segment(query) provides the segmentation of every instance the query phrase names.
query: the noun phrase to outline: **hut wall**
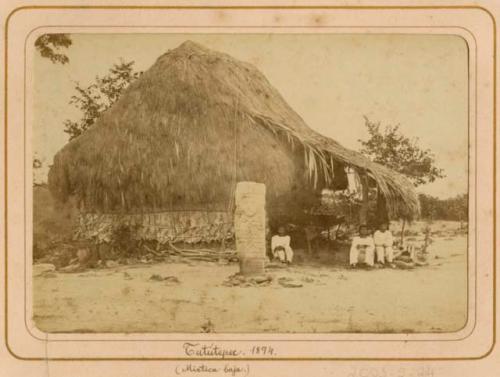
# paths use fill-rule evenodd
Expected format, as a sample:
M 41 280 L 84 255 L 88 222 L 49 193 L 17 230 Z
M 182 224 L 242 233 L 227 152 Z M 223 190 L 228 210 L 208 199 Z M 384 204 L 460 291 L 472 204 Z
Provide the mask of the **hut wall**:
M 81 213 L 78 220 L 77 239 L 90 239 L 96 236 L 99 242 L 109 242 L 116 227 L 122 225 L 130 226 L 136 239 L 155 240 L 161 243 L 172 242 L 180 242 L 191 243 L 221 241 L 234 235 L 233 217 L 232 213 L 223 211 L 216 212 L 212 211 L 205 212 L 201 211 L 177 211 L 142 214 L 101 214 Z

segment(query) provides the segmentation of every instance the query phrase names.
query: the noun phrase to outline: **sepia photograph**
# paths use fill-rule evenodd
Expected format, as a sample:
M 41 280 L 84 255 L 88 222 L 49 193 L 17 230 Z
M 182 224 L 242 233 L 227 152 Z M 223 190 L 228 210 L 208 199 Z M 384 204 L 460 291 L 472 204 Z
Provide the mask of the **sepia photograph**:
M 49 333 L 266 333 L 274 334 L 343 333 L 411 334 L 458 332 L 468 324 L 469 144 L 469 66 L 467 42 L 459 36 L 440 34 L 326 33 L 261 33 L 48 33 L 39 35 L 28 49 L 32 70 L 29 88 L 31 123 L 33 224 L 32 247 L 31 321 L 40 332 Z

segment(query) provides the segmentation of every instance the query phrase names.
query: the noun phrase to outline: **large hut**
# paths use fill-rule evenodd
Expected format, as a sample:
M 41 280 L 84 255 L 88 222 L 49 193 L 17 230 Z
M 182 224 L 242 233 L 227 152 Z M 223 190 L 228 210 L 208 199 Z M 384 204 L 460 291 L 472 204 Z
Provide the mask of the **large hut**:
M 309 128 L 301 117 L 288 105 L 280 94 L 257 69 L 226 54 L 210 50 L 193 42 L 188 41 L 161 56 L 154 64 L 126 89 L 118 101 L 98 119 L 90 129 L 70 142 L 57 153 L 49 173 L 49 183 L 52 194 L 63 201 L 73 198 L 81 211 L 80 233 L 87 236 L 98 233 L 118 222 L 137 224 L 141 237 L 165 241 L 210 241 L 224 238 L 231 232 L 234 190 L 238 181 L 255 181 L 266 184 L 268 216 L 278 219 L 282 214 L 298 213 L 311 205 L 316 193 L 322 188 L 343 189 L 347 186 L 346 167 L 355 171 L 367 184 L 377 188 L 383 208 L 390 217 L 410 217 L 418 212 L 418 201 L 412 185 L 403 177 Z

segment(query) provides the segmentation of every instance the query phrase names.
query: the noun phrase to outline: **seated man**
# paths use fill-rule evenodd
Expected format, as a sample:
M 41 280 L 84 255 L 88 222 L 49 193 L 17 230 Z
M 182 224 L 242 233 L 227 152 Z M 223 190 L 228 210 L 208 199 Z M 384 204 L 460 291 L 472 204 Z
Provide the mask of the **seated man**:
M 356 267 L 358 263 L 359 254 L 364 251 L 364 263 L 370 266 L 374 266 L 374 255 L 375 245 L 372 237 L 367 226 L 363 224 L 359 228 L 359 236 L 355 236 L 352 241 L 349 258 L 349 262 L 351 267 Z
M 293 251 L 290 246 L 290 240 L 291 240 L 290 236 L 286 234 L 286 230 L 284 226 L 280 226 L 278 229 L 278 234 L 273 236 L 271 239 L 271 250 L 273 257 L 278 259 L 282 262 L 287 263 L 291 263 L 293 258 Z
M 394 255 L 393 254 L 393 237 L 391 232 L 388 228 L 388 224 L 384 222 L 379 225 L 378 230 L 374 234 L 374 241 L 376 252 L 377 262 L 383 264 L 387 263 L 392 264 Z

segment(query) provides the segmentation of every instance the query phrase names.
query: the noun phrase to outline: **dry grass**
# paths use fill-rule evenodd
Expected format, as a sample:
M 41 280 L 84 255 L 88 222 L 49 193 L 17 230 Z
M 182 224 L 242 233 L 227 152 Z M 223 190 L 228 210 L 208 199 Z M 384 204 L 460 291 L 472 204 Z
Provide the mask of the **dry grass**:
M 73 195 L 78 198 L 80 206 L 87 211 L 138 211 L 147 212 L 154 209 L 173 210 L 179 209 L 220 210 L 231 208 L 234 187 L 237 181 L 251 180 L 266 184 L 269 204 L 287 201 L 296 203 L 297 194 L 332 184 L 336 164 L 348 165 L 372 178 L 383 194 L 390 215 L 411 217 L 418 212 L 418 200 L 411 184 L 402 176 L 369 160 L 363 156 L 310 129 L 260 72 L 251 65 L 188 41 L 160 57 L 85 134 L 69 143 L 55 156 L 54 164 L 49 173 L 49 184 L 56 197 L 64 200 Z

